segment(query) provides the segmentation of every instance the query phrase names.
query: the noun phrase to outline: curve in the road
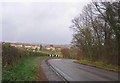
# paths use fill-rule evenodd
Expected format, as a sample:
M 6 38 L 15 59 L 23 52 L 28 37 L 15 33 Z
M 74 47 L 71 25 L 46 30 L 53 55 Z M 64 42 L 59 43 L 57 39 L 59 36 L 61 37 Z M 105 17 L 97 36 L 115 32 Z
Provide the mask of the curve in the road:
M 80 64 L 74 63 L 73 61 L 75 60 L 69 59 L 52 59 L 48 60 L 48 63 L 58 72 L 66 79 L 69 81 L 117 81 L 118 79 L 118 73 L 113 72 L 104 70 L 102 69 L 92 67 Z

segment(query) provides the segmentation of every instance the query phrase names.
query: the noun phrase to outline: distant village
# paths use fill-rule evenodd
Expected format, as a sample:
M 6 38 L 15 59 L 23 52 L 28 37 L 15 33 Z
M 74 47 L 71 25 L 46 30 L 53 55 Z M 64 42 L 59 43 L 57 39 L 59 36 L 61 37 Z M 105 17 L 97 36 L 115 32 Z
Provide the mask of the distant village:
M 34 50 L 32 51 L 45 49 L 48 50 L 61 50 L 61 47 L 55 47 L 52 45 L 44 45 L 46 46 L 40 45 L 34 45 L 30 44 L 28 45 L 16 44 L 12 44 L 10 45 L 18 48 L 23 48 L 30 49 Z
M 10 43 L 11 46 L 18 48 L 27 48 L 25 49 L 30 50 L 31 49 L 34 53 L 34 51 L 39 50 L 39 51 L 44 49 L 45 50 L 53 51 L 58 50 L 59 51 L 63 48 L 70 48 L 70 45 L 55 45 L 49 44 L 45 45 L 39 44 L 40 45 L 36 44 L 31 44 L 17 43 Z M 4 41 L 3 44 L 5 43 Z

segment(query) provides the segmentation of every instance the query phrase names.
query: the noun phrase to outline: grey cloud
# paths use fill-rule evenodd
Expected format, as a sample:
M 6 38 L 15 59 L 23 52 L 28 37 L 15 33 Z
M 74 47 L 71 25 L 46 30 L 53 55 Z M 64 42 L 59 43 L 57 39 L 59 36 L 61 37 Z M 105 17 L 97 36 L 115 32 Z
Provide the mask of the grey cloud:
M 54 3 L 50 2 L 46 3 L 36 3 L 32 2 L 34 3 L 27 3 L 29 4 L 21 3 L 4 3 L 2 4 L 3 10 L 2 20 L 3 28 L 3 41 L 21 42 L 33 43 L 37 42 L 38 43 L 52 43 L 61 44 L 70 43 L 72 38 L 72 33 L 69 28 L 69 27 L 71 24 L 71 19 L 76 16 L 76 15 L 80 13 L 81 10 L 86 3 L 82 4 L 84 3 Z

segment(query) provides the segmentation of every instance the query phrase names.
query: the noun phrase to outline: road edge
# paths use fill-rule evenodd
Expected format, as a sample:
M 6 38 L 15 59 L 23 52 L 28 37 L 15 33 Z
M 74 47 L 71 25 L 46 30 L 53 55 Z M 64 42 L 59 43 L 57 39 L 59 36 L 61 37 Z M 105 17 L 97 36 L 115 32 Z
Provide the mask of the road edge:
M 78 61 L 74 61 L 74 63 L 80 64 L 93 67 L 105 70 L 117 73 L 120 73 L 120 71 L 118 71 L 111 69 L 98 66 L 94 65 L 87 64 L 83 63 L 81 63 Z
M 50 68 L 62 79 L 65 83 L 69 83 L 69 81 L 65 78 L 53 67 L 48 61 L 50 59 L 46 59 L 45 61 Z

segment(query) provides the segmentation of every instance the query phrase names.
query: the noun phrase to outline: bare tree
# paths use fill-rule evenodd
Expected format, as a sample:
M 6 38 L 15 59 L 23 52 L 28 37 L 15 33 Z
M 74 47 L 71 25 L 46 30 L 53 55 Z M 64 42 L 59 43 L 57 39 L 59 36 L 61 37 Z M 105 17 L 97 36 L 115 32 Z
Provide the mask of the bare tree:
M 119 8 L 120 8 L 119 6 L 120 2 L 92 2 L 92 3 L 85 6 L 81 14 L 73 19 L 72 21 L 73 25 L 71 27 L 75 32 L 74 36 L 73 34 L 73 39 L 72 43 L 76 46 L 81 50 L 85 52 L 86 56 L 87 57 L 91 60 L 101 60 L 115 64 L 117 61 L 118 55 L 120 55 L 118 52 L 119 52 L 120 48 L 120 25 L 119 21 L 120 16 L 118 12 L 120 11 Z M 110 62 L 113 58 L 113 56 L 115 61 Z M 106 59 L 107 57 L 107 61 Z

